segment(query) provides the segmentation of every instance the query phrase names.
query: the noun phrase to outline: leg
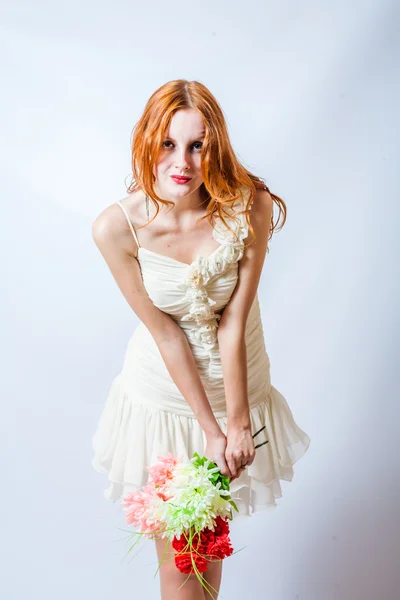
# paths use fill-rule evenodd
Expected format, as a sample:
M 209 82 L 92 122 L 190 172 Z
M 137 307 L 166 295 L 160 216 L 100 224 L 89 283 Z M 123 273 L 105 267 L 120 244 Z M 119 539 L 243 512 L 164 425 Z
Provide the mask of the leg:
M 174 556 L 175 552 L 171 546 L 169 541 L 165 539 L 155 539 L 158 561 L 162 563 L 159 570 L 160 578 L 161 600 L 206 600 L 205 591 L 195 574 L 191 575 L 182 573 L 175 567 Z M 177 588 L 184 584 L 180 589 Z
M 216 600 L 219 596 L 220 584 L 221 586 L 223 560 L 219 561 L 211 562 L 210 563 L 207 570 L 203 574 L 209 587 L 208 586 L 208 591 L 204 590 L 204 594 L 205 600 Z

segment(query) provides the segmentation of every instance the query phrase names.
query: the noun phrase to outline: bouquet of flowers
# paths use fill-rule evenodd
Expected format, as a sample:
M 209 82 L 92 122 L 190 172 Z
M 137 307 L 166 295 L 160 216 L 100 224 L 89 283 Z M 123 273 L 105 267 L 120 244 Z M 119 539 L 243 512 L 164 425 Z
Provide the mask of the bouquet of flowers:
M 207 570 L 209 562 L 222 559 L 232 554 L 233 550 L 229 536 L 229 527 L 228 520 L 232 520 L 232 508 L 238 511 L 236 504 L 230 497 L 229 488 L 229 478 L 222 475 L 214 462 L 195 453 L 190 461 L 186 462 L 168 453 L 159 457 L 157 463 L 148 468 L 149 475 L 147 484 L 137 491 L 126 494 L 122 500 L 122 507 L 125 512 L 126 522 L 140 529 L 132 534 L 154 539 L 157 537 L 168 538 L 175 552 L 175 565 L 183 573 L 191 574 L 195 573 L 205 587 L 201 573 Z
M 183 461 L 182 457 L 176 458 L 170 452 L 162 456 L 158 456 L 158 462 L 148 468 L 149 474 L 147 484 L 139 490 L 127 493 L 123 498 L 121 503 L 128 524 L 137 527 L 140 531 L 133 531 L 130 536 L 146 537 L 152 539 L 159 537 L 168 539 L 175 551 L 174 558 L 176 567 L 183 573 L 196 575 L 206 590 L 210 586 L 201 574 L 206 571 L 210 562 L 222 560 L 233 554 L 228 521 L 233 519 L 232 509 L 239 511 L 230 494 L 230 479 L 222 475 L 217 465 L 205 456 L 201 457 L 196 451 L 190 461 Z M 136 544 L 137 539 L 129 549 L 128 554 Z

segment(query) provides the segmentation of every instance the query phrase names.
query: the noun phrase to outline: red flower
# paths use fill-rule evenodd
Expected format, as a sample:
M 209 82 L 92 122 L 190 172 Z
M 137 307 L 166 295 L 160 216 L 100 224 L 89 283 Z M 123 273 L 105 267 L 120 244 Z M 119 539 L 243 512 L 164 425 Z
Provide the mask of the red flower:
M 208 566 L 208 561 L 201 556 L 195 553 L 185 553 L 181 554 L 175 554 L 175 562 L 176 566 L 182 573 L 191 574 L 195 573 L 192 561 L 193 560 L 199 572 L 203 572 L 207 570 Z
M 216 537 L 214 541 L 210 541 L 208 545 L 206 554 L 215 560 L 218 558 L 222 559 L 229 556 L 233 553 L 233 548 L 230 540 L 228 535 L 224 535 Z
M 188 546 L 188 540 L 186 539 L 184 534 L 181 534 L 179 541 L 175 536 L 173 539 L 171 543 L 172 547 L 178 552 L 181 552 L 185 550 Z
M 215 535 L 218 536 L 226 534 L 229 534 L 229 526 L 228 521 L 223 519 L 219 516 L 217 516 L 216 519 L 216 524 L 214 532 Z
M 174 537 L 172 541 L 172 546 L 177 553 L 175 556 L 175 563 L 177 568 L 184 573 L 194 573 L 193 560 L 199 572 L 204 572 L 207 568 L 209 562 L 223 559 L 233 553 L 233 548 L 229 536 L 229 526 L 228 522 L 220 517 L 216 517 L 214 532 L 210 529 L 206 528 L 199 533 L 195 533 L 192 537 L 191 544 L 191 548 L 185 534 L 181 534 L 180 539 Z

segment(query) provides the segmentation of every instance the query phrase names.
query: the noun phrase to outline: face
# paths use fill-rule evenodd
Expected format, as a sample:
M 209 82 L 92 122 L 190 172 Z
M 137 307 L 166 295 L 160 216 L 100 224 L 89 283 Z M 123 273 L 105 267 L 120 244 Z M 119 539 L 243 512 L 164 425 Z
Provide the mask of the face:
M 181 109 L 173 115 L 170 126 L 163 139 L 161 152 L 153 171 L 156 178 L 156 187 L 161 197 L 169 199 L 174 197 L 178 198 L 183 196 L 194 195 L 203 182 L 201 170 L 201 150 L 204 137 L 204 123 L 201 113 L 194 109 Z M 172 178 L 175 176 L 183 176 L 188 179 Z

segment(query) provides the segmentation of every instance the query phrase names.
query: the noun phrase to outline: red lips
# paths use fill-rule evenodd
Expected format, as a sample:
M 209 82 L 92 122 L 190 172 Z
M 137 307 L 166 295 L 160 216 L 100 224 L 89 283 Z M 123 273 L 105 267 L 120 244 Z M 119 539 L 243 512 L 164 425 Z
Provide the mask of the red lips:
M 188 177 L 175 175 L 176 176 L 171 176 L 172 179 L 178 183 L 186 183 L 192 179 L 193 178 Z

